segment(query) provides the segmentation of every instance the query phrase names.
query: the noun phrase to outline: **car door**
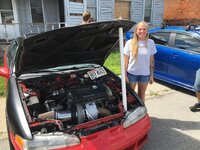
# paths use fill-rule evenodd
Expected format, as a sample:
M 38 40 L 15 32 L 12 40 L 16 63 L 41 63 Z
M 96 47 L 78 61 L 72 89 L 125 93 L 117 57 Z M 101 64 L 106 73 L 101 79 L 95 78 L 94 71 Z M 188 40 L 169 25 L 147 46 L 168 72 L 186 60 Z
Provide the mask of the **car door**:
M 155 57 L 155 67 L 154 74 L 155 78 L 161 79 L 163 80 L 167 80 L 165 79 L 169 78 L 169 74 L 168 69 L 169 71 L 169 66 L 172 65 L 172 62 L 170 61 L 171 53 L 170 40 L 171 32 L 154 32 L 156 33 L 151 33 L 150 36 L 151 39 L 154 40 L 155 44 L 156 44 L 157 52 L 154 57 Z
M 178 84 L 179 84 L 184 87 L 189 89 L 193 88 L 193 84 L 194 84 L 196 69 L 197 71 L 200 66 L 200 39 L 198 39 L 198 37 L 193 36 L 190 34 L 180 33 L 178 31 L 174 37 L 174 42 L 173 47 L 174 47 L 171 52 L 172 57 L 171 55 L 173 65 L 170 65 L 168 69 L 169 73 L 173 78 L 172 79 Z

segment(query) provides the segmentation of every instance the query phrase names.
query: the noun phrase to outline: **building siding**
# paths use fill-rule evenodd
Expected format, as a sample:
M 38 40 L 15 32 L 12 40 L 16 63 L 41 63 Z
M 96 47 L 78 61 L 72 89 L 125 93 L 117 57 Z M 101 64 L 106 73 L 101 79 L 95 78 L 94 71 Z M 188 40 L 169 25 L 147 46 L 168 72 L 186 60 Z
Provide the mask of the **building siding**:
M 156 26 L 160 25 L 163 21 L 164 7 L 164 0 L 154 0 L 151 2 L 153 2 L 152 6 L 151 19 L 150 23 L 152 26 Z M 132 0 L 131 7 L 131 21 L 137 22 L 136 23 L 144 20 L 144 0 Z
M 142 0 L 132 0 L 131 7 L 131 21 L 133 21 L 137 23 L 138 22 L 143 20 L 143 5 L 144 1 Z
M 162 21 L 163 23 L 164 9 L 164 0 L 154 0 L 153 7 L 152 11 L 153 9 L 152 16 L 152 24 L 156 26 L 161 25 Z
M 82 13 L 84 12 L 85 6 L 85 1 L 82 2 L 84 3 L 76 2 L 70 2 L 69 0 L 65 0 L 65 22 L 67 23 L 67 27 L 68 26 L 78 25 L 82 23 Z
M 29 0 L 13 0 L 14 8 L 15 8 L 14 13 L 15 17 L 14 24 L 0 24 L 0 39 L 4 38 L 5 39 L 12 39 L 18 36 L 29 33 L 34 32 L 44 32 L 48 30 L 52 30 L 57 28 L 60 27 L 60 24 L 54 25 L 52 24 L 59 23 L 60 23 L 59 5 L 59 1 L 57 0 L 43 0 L 42 3 L 43 1 L 44 22 L 42 23 L 32 23 L 31 11 L 29 2 L 31 1 Z M 78 25 L 82 23 L 82 14 L 87 8 L 87 0 L 82 0 L 84 1 L 79 0 L 75 1 L 63 0 L 64 2 L 64 10 L 63 19 L 65 24 L 64 25 L 62 21 L 62 26 L 69 26 Z M 114 20 L 115 4 L 115 0 L 97 0 L 97 21 L 105 21 Z
M 105 21 L 114 20 L 114 8 L 115 4 L 114 2 L 116 1 L 112 0 L 99 0 L 99 14 L 98 12 L 99 16 L 99 21 Z

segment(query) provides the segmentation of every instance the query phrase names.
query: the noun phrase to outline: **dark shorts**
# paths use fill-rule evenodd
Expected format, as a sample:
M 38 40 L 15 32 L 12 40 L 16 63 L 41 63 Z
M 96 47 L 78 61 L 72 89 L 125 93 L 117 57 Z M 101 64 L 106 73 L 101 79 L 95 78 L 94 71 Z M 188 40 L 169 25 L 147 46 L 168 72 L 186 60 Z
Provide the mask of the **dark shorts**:
M 196 92 L 200 92 L 200 70 L 199 68 L 196 72 L 195 82 L 194 85 L 194 89 Z
M 150 80 L 150 75 L 145 76 L 141 75 L 133 75 L 128 73 L 127 76 L 128 74 L 128 78 L 131 83 L 138 83 L 136 82 L 141 83 L 148 83 Z

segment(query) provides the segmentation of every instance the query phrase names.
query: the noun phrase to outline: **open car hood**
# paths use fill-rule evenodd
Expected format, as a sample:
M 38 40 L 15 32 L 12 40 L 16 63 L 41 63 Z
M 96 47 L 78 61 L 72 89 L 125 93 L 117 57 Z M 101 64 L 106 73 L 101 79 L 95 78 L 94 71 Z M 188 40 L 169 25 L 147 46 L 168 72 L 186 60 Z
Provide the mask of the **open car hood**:
M 93 63 L 102 65 L 111 51 L 114 46 L 118 41 L 119 37 L 118 28 L 122 27 L 125 34 L 135 23 L 133 22 L 122 20 L 116 20 L 118 21 L 113 21 L 93 23 L 89 24 L 63 28 L 47 32 L 25 39 L 21 41 L 22 43 L 16 53 L 15 62 L 15 72 L 17 76 L 27 72 L 39 69 L 45 69 L 64 65 L 68 65 L 84 63 Z

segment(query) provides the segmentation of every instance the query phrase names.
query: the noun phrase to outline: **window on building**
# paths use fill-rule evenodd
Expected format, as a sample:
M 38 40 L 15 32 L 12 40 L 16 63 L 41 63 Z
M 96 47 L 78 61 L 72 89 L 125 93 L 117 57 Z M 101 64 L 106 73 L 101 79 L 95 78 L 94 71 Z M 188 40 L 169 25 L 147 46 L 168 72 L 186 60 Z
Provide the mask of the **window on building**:
M 95 0 L 87 0 L 87 10 L 90 11 L 91 15 L 91 16 L 96 23 L 97 19 L 97 1 Z
M 145 4 L 144 17 L 144 21 L 149 22 L 151 22 L 151 18 L 152 8 L 152 0 L 145 0 Z
M 13 11 L 12 6 L 11 0 L 0 0 L 0 23 L 12 23 L 12 22 L 14 19 Z
M 30 0 L 31 13 L 32 19 L 32 23 L 44 23 L 43 15 L 43 11 L 42 2 L 41 0 Z
M 115 3 L 115 18 L 120 18 L 121 16 L 121 18 L 126 20 L 130 20 L 131 5 L 131 1 L 126 0 L 128 1 L 120 0 L 116 0 Z

